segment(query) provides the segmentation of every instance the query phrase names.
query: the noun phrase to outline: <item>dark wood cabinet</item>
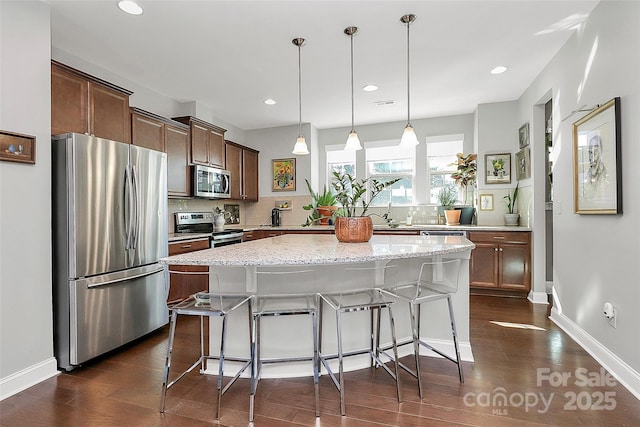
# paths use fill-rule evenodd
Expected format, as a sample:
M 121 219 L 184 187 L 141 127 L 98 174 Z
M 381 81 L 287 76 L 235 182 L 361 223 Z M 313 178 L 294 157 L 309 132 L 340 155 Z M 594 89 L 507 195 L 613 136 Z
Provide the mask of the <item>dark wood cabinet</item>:
M 51 134 L 57 134 L 69 132 L 81 133 L 127 143 L 131 142 L 131 131 L 129 105 L 129 97 L 132 92 L 109 83 L 52 60 L 51 71 Z
M 154 150 L 164 152 L 166 151 L 165 143 L 165 137 L 164 124 L 162 120 L 153 116 L 149 113 L 132 107 L 131 112 L 131 122 L 132 126 L 131 130 L 132 136 L 131 143 L 135 145 Z
M 258 156 L 259 152 L 250 148 L 239 145 L 230 141 L 225 141 L 225 147 L 226 169 L 231 173 L 231 199 L 250 201 L 258 201 Z
M 208 291 L 209 287 L 209 279 L 208 275 L 170 274 L 170 287 L 167 302 L 171 304 L 181 301 L 187 298 L 191 295 L 200 291 Z M 188 240 L 169 243 L 168 254 L 170 256 L 209 248 L 209 238 Z M 196 272 L 207 273 L 210 269 L 206 266 L 190 266 L 170 265 L 168 271 L 189 272 Z
M 165 134 L 167 158 L 167 192 L 169 197 L 187 197 L 191 196 L 191 187 L 190 144 L 190 135 L 189 128 L 185 126 L 165 124 Z
M 174 117 L 173 119 L 190 126 L 191 136 L 191 163 L 221 168 L 225 168 L 225 148 L 224 133 L 227 131 L 224 129 L 191 116 Z
M 530 232 L 491 232 L 479 231 L 469 233 L 469 239 L 476 244 L 476 248 L 472 251 L 470 263 L 470 287 L 480 293 L 492 293 L 510 295 L 526 296 L 531 289 L 531 273 L 530 269 L 531 255 Z

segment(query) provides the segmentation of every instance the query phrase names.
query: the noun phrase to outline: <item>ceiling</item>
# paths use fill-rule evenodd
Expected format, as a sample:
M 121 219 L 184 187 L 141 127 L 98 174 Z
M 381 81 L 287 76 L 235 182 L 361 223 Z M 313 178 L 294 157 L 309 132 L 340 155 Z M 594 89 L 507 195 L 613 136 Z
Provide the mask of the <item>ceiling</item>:
M 303 37 L 307 41 L 301 49 L 302 76 L 302 121 L 311 123 L 318 129 L 351 126 L 350 39 L 343 31 L 348 26 L 360 27 L 354 40 L 355 125 L 407 120 L 407 30 L 399 17 L 411 12 L 418 17 L 410 27 L 411 119 L 472 113 L 478 104 L 518 99 L 525 90 L 596 5 L 597 1 L 544 1 L 538 0 L 474 1 L 309 1 L 231 1 L 139 0 L 145 12 L 138 16 L 126 15 L 118 9 L 116 0 L 50 0 L 52 46 L 179 102 L 195 102 L 211 110 L 215 117 L 246 130 L 298 124 L 298 49 L 291 43 L 294 37 Z M 506 74 L 492 75 L 489 71 L 498 64 L 510 67 Z M 380 86 L 378 91 L 364 92 L 361 87 L 370 83 Z M 396 101 L 393 105 L 375 106 L 377 101 Z M 269 107 L 262 102 L 272 97 L 278 103 Z

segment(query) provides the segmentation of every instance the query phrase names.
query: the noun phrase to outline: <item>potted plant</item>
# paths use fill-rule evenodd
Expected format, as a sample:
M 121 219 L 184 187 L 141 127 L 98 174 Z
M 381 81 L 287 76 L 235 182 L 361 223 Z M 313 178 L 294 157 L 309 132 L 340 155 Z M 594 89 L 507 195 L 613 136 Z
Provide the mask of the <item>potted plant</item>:
M 332 172 L 335 180 L 332 184 L 336 199 L 341 208 L 334 212 L 335 222 L 335 233 L 338 240 L 342 242 L 368 242 L 373 233 L 373 223 L 371 217 L 367 212 L 372 201 L 385 189 L 400 181 L 400 177 L 383 182 L 373 178 L 369 178 L 357 180 L 350 174 L 341 174 L 337 172 Z M 381 216 L 390 226 L 394 224 L 389 211 Z M 371 192 L 367 201 L 366 196 L 367 191 Z
M 446 218 L 446 222 L 450 225 L 459 224 L 459 222 L 461 211 L 454 208 L 454 205 L 457 200 L 457 192 L 455 186 L 448 184 L 441 188 L 437 197 L 440 205 L 438 208 L 438 213 L 443 214 Z
M 473 201 L 470 205 L 468 202 L 468 193 L 471 188 L 473 198 L 473 188 L 476 182 L 477 164 L 477 154 L 472 154 L 464 155 L 461 153 L 457 153 L 457 162 L 453 163 L 452 166 L 457 166 L 457 170 L 451 174 L 452 179 L 454 179 L 456 185 L 460 186 L 463 197 L 462 201 L 465 206 L 460 208 L 461 212 L 460 223 L 465 224 L 471 224 L 475 209 L 473 206 Z
M 519 222 L 519 213 L 516 213 L 516 205 L 518 193 L 519 183 L 518 181 L 513 193 L 509 192 L 508 194 L 503 197 L 503 202 L 506 204 L 508 212 L 504 216 L 505 225 L 510 226 L 517 226 Z
M 308 226 L 314 223 L 318 222 L 322 225 L 328 225 L 330 219 L 333 215 L 333 213 L 336 209 L 336 199 L 333 193 L 326 186 L 323 186 L 323 191 L 319 193 L 314 192 L 308 180 L 305 179 L 309 192 L 312 197 L 312 203 L 302 207 L 305 210 L 311 210 L 311 213 L 303 226 Z

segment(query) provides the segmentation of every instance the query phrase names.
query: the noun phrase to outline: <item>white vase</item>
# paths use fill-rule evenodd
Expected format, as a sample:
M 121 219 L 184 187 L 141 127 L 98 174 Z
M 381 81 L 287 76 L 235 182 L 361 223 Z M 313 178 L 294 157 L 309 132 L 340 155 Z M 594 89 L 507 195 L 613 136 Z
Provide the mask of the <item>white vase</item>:
M 517 213 L 508 213 L 504 214 L 504 221 L 506 226 L 518 226 L 519 224 L 519 214 Z

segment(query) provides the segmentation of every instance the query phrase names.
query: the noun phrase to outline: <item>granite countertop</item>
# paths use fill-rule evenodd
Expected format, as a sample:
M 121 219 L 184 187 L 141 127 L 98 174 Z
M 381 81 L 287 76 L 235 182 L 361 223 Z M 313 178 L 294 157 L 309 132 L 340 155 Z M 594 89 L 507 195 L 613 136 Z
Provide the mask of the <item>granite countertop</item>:
M 414 236 L 374 235 L 368 243 L 340 243 L 333 235 L 319 234 L 289 234 L 266 239 L 255 240 L 242 243 L 197 251 L 163 258 L 159 261 L 165 264 L 195 265 L 249 266 L 270 265 L 299 265 L 336 264 L 358 262 L 366 262 L 395 259 L 424 257 L 469 251 L 475 248 L 474 244 L 465 238 L 457 236 Z
M 396 228 L 392 228 L 386 225 L 380 224 L 374 226 L 374 230 L 403 231 L 440 230 L 454 230 L 477 231 L 532 231 L 529 227 L 520 226 L 488 225 L 447 225 L 427 224 L 411 225 L 413 226 L 400 225 Z M 245 231 L 266 230 L 280 230 L 284 231 L 291 230 L 305 230 L 309 231 L 320 230 L 333 230 L 333 226 L 314 225 L 306 227 L 299 225 L 283 225 L 279 226 L 251 225 L 246 225 L 241 228 Z

